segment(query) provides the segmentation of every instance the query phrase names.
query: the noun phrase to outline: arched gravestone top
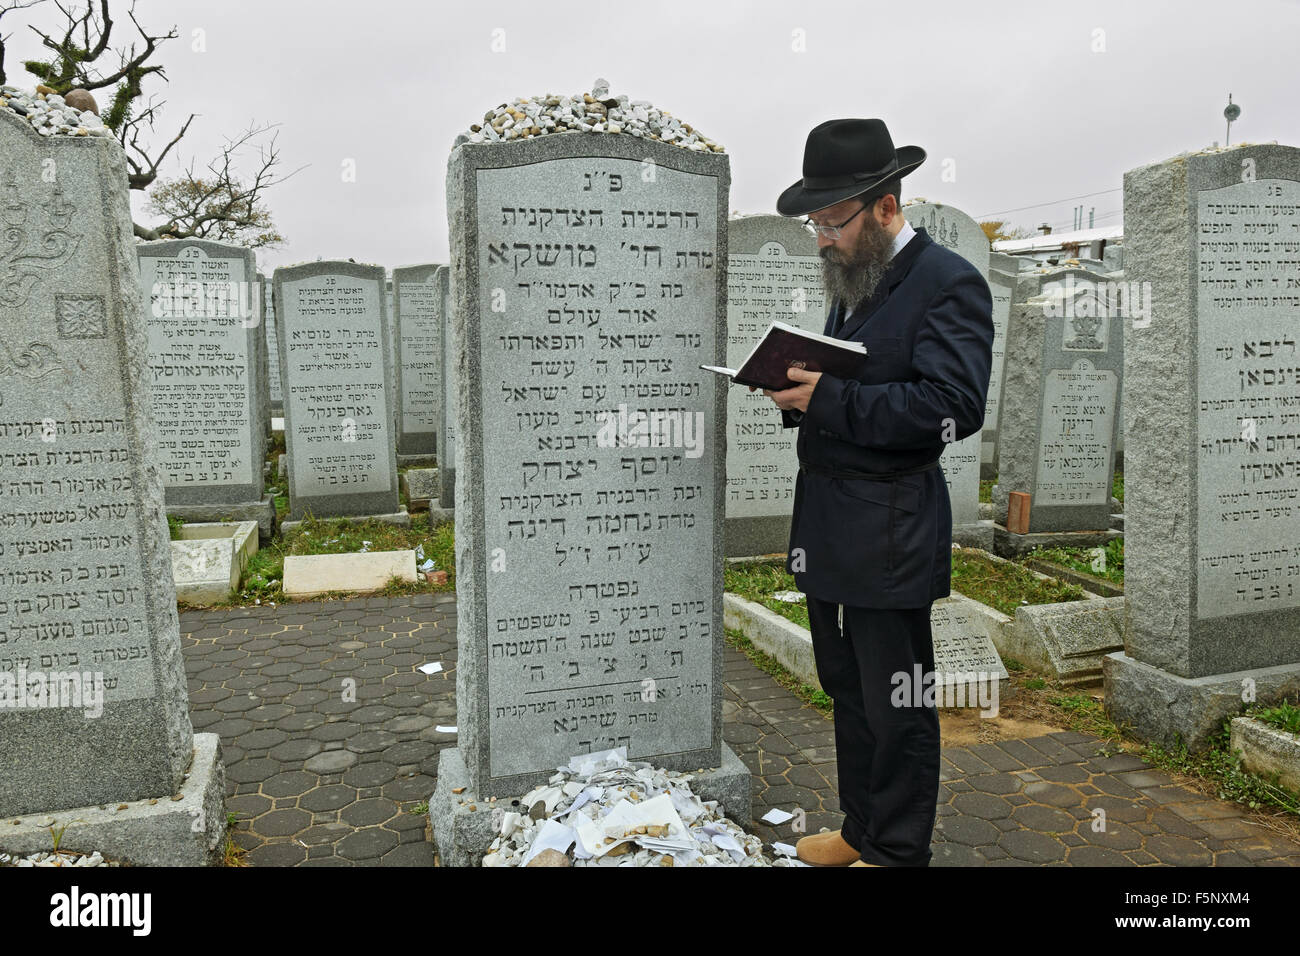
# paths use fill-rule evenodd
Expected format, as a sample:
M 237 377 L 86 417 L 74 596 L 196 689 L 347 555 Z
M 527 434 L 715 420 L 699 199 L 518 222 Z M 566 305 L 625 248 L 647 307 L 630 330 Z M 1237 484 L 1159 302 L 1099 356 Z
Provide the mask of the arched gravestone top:
M 388 386 L 391 357 L 385 312 L 383 267 L 343 261 L 323 261 L 278 268 L 273 273 L 274 297 L 283 386 L 290 520 L 299 520 L 309 514 L 317 517 L 392 514 L 398 512 L 398 480 L 394 433 L 394 398 Z
M 144 323 L 125 162 L 121 147 L 111 138 L 40 136 L 21 117 L 0 108 L 0 208 L 7 225 L 0 263 L 9 279 L 0 286 L 0 396 L 5 414 L 0 433 L 0 457 L 7 475 L 0 536 L 4 551 L 0 655 L 0 681 L 12 696 L 20 673 L 76 672 L 102 691 L 102 709 L 9 705 L 0 711 L 0 817 L 164 796 L 178 791 L 194 752 L 172 574 L 157 431 L 154 424 Z
M 718 767 L 721 753 L 722 598 L 725 388 L 719 377 L 698 367 L 724 360 L 729 159 L 620 134 L 561 133 L 501 144 L 464 144 L 452 151 L 447 179 L 458 378 L 465 385 L 458 408 L 456 497 L 459 640 L 457 679 L 459 751 L 479 793 L 523 792 L 578 752 L 627 744 L 630 756 L 670 768 Z M 601 436 L 615 415 L 674 409 L 704 439 L 695 451 L 674 443 L 649 447 L 620 425 L 618 446 L 603 447 Z
M 261 351 L 264 346 L 260 294 L 254 252 L 246 247 L 200 239 L 143 242 L 136 246 L 150 357 L 155 414 L 164 466 L 168 505 L 221 505 L 259 502 L 263 497 L 267 409 Z
M 959 254 L 978 269 L 981 275 L 987 277 L 989 269 L 990 243 L 978 222 L 960 209 L 949 205 L 918 200 L 913 202 L 905 202 L 902 210 L 904 217 L 914 228 L 923 227 L 934 242 Z

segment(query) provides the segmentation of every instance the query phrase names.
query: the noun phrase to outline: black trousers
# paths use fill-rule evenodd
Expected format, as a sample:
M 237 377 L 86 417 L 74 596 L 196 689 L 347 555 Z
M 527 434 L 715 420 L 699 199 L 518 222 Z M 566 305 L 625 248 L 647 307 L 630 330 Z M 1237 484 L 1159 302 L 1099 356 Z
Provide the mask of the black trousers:
M 936 707 L 917 704 L 935 669 L 929 606 L 913 609 L 879 609 L 843 606 L 843 632 L 838 623 L 840 605 L 807 596 L 817 672 L 824 691 L 833 698 L 840 806 L 845 816 L 840 835 L 866 862 L 884 866 L 929 866 L 939 784 L 940 726 Z M 917 664 L 925 684 L 913 694 Z M 903 684 L 896 675 L 907 676 Z

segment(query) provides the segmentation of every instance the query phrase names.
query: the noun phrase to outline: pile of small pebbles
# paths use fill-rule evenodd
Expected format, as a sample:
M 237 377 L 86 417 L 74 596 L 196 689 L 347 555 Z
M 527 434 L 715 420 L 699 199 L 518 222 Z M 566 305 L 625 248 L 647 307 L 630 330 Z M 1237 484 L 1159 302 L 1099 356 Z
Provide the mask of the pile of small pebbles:
M 724 147 L 692 127 L 646 101 L 630 101 L 626 95 L 611 96 L 608 81 L 598 78 L 592 85 L 591 91 L 567 96 L 548 94 L 518 99 L 512 104 L 503 104 L 485 114 L 482 124 L 473 124 L 468 132 L 458 135 L 453 148 L 465 143 L 498 142 L 566 132 L 619 133 L 658 141 L 695 151 L 724 152 Z
M 663 770 L 645 762 L 630 762 L 618 755 L 585 767 L 586 773 L 564 767 L 499 816 L 499 832 L 482 861 L 484 867 L 531 866 L 700 866 L 779 867 L 804 866 L 801 862 L 782 855 L 771 859 L 764 855 L 762 841 L 725 816 L 716 801 L 703 801 L 691 791 L 689 783 L 694 774 Z M 624 800 L 638 803 L 667 793 L 695 843 L 694 850 L 673 853 L 642 847 L 635 838 L 598 857 L 582 859 L 577 852 L 581 839 L 565 853 L 546 848 L 525 865 L 532 843 L 548 820 L 558 820 L 576 829 L 581 817 L 597 822 Z M 650 832 L 645 835 L 651 839 L 669 834 Z M 638 835 L 642 829 L 658 831 L 659 827 L 638 827 Z M 570 808 L 581 799 L 578 808 L 570 815 Z
M 66 98 L 43 86 L 37 86 L 35 91 L 24 91 L 12 86 L 0 86 L 0 106 L 25 118 L 38 133 L 45 136 L 59 135 L 113 137 L 113 131 L 105 125 L 97 113 L 93 98 L 84 90 L 71 90 Z
M 115 861 L 106 860 L 99 851 L 89 854 L 61 851 L 59 852 L 40 852 L 24 857 L 0 853 L 0 867 L 115 867 L 121 865 Z

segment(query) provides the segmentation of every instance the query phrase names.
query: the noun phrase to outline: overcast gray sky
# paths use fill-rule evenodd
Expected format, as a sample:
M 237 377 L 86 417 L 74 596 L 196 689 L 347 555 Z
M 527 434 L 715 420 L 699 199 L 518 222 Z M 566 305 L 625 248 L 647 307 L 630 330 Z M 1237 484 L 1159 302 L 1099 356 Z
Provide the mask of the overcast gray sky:
M 453 138 L 501 102 L 523 95 L 584 92 L 599 75 L 613 90 L 667 109 L 725 146 L 731 158 L 731 209 L 747 213 L 773 212 L 777 194 L 800 177 L 805 135 L 823 120 L 843 116 L 882 117 L 898 145 L 920 144 L 930 158 L 904 182 L 904 199 L 920 196 L 954 205 L 979 218 L 1003 218 L 1030 228 L 1044 221 L 1068 230 L 1077 203 L 1095 209 L 1097 226 L 1120 221 L 1122 175 L 1131 168 L 1223 140 L 1227 94 L 1243 107 L 1231 140 L 1300 145 L 1299 68 L 1300 3 L 1290 0 L 1071 3 L 923 0 L 904 2 L 657 0 L 650 2 L 497 1 L 470 5 L 388 0 L 138 0 L 137 17 L 155 33 L 175 25 L 181 35 L 161 48 L 170 83 L 146 85 L 168 101 L 156 136 L 170 138 L 190 111 L 199 114 L 162 173 L 172 177 L 193 159 L 200 168 L 217 153 L 222 138 L 255 123 L 277 123 L 284 171 L 307 167 L 266 197 L 287 244 L 257 253 L 262 270 L 298 261 L 349 257 L 386 266 L 448 261 L 444 173 Z M 39 52 L 19 13 L 8 17 L 10 82 L 34 83 L 18 64 Z M 356 182 L 343 181 L 346 160 L 355 160 Z M 125 3 L 113 2 L 126 37 Z

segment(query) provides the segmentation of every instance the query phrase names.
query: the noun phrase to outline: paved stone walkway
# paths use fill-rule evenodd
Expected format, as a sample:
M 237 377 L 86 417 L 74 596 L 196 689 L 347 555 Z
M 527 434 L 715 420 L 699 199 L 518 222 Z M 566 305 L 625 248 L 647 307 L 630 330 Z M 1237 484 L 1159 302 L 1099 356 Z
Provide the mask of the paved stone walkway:
M 427 799 L 434 789 L 438 750 L 455 744 L 455 735 L 437 732 L 436 726 L 455 724 L 455 596 L 446 594 L 183 613 L 181 625 L 195 729 L 221 734 L 227 775 L 227 809 L 240 815 L 233 837 L 253 866 L 324 865 L 428 866 L 434 861 L 424 815 L 406 811 Z M 1203 797 L 1130 755 L 1098 755 L 1099 739 L 1059 732 L 1041 737 L 944 750 L 932 866 L 1300 865 L 1300 844 L 1255 824 L 1234 805 Z M 832 725 L 728 646 L 724 662 L 723 736 L 754 774 L 754 817 L 774 807 L 805 810 L 807 832 L 839 827 Z M 756 820 L 745 823 L 766 841 L 795 842 L 789 823 L 775 828 Z M 415 668 L 429 661 L 442 661 L 444 671 L 426 677 Z M 1105 809 L 1105 831 L 1093 832 L 1094 809 Z M 355 702 L 343 699 L 346 679 L 355 681 Z

